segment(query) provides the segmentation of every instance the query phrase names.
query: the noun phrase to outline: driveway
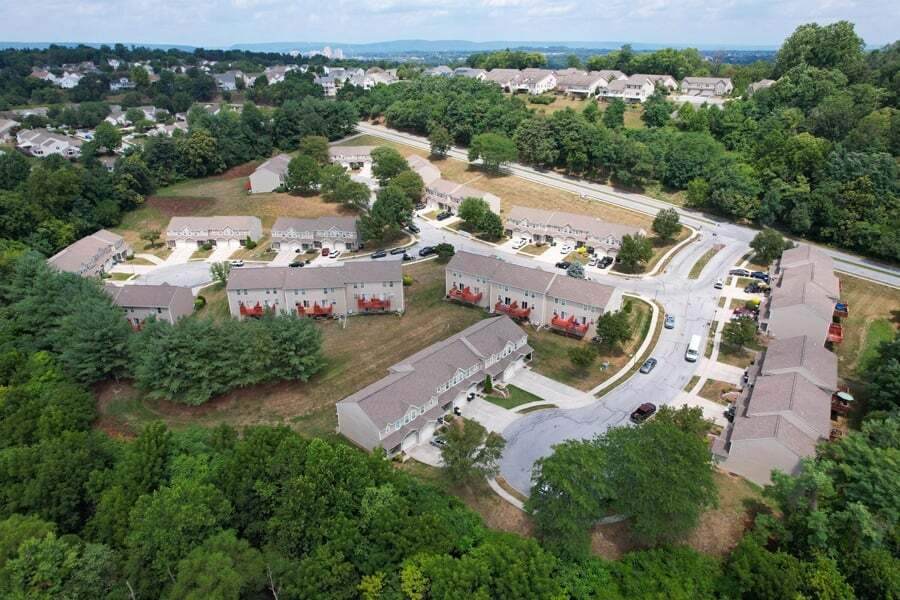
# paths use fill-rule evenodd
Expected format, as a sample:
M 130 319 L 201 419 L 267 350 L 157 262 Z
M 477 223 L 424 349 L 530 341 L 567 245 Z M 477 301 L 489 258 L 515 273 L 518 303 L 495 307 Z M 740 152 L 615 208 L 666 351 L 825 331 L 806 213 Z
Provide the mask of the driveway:
M 132 281 L 136 283 L 157 285 L 165 283 L 172 285 L 196 288 L 212 282 L 209 263 L 202 261 L 195 261 L 178 264 L 168 264 L 155 268 L 151 271 L 138 277 Z
M 284 249 L 278 252 L 275 257 L 270 263 L 273 266 L 286 266 L 295 260 L 296 257 L 302 256 L 302 253 L 299 254 L 292 249 L 288 248 L 289 249 Z
M 477 397 L 471 401 L 465 403 L 461 408 L 461 412 L 463 417 L 468 419 L 475 420 L 488 430 L 499 433 L 503 431 L 522 416 L 479 397 Z
M 208 258 L 204 259 L 209 263 L 220 262 L 227 261 L 237 250 L 237 248 L 226 245 L 222 245 L 216 247 Z
M 192 254 L 198 249 L 194 246 L 179 246 L 174 248 L 169 256 L 165 260 L 165 265 L 173 265 L 187 263 Z
M 590 394 L 547 377 L 535 372 L 529 368 L 522 368 L 508 382 L 508 383 L 537 396 L 548 403 L 553 404 L 560 408 L 576 408 L 594 403 L 598 401 Z

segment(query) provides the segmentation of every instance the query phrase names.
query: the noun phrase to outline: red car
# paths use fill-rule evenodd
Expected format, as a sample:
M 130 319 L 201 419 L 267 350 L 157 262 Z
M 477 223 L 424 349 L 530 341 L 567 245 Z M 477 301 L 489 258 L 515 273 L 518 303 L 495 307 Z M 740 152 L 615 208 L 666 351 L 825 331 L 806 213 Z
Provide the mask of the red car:
M 323 248 L 321 252 L 321 254 L 324 258 L 325 257 L 329 256 L 330 252 L 330 249 L 328 248 Z
M 653 403 L 643 403 L 634 411 L 630 414 L 630 420 L 634 423 L 638 424 L 643 422 L 650 418 L 656 412 L 657 408 Z

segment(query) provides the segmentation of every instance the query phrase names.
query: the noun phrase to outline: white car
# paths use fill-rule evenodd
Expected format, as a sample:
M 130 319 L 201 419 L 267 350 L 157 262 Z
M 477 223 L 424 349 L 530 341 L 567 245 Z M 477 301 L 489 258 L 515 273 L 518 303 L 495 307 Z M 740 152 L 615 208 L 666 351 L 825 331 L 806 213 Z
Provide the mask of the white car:
M 592 267 L 597 266 L 598 260 L 599 262 L 599 257 L 595 256 L 593 256 L 589 259 L 588 266 Z
M 565 245 L 561 247 L 561 251 L 565 256 L 573 251 L 573 247 L 569 245 Z
M 342 255 L 342 251 L 338 250 L 332 252 L 329 256 L 333 259 L 337 259 Z
M 714 284 L 714 288 L 720 290 L 724 288 L 724 282 L 722 278 L 717 278 Z
M 527 239 L 525 238 L 518 238 L 520 239 L 516 240 L 512 247 L 514 250 L 518 250 L 526 245 L 527 245 Z

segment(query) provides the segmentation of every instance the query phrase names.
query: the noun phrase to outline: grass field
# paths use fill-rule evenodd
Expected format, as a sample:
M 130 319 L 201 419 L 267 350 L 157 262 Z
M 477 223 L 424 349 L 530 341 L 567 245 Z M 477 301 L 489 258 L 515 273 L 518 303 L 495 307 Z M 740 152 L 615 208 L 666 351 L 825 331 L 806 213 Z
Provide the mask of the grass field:
M 841 299 L 849 304 L 850 316 L 843 320 L 844 341 L 835 347 L 839 362 L 839 376 L 853 385 L 858 381 L 861 368 L 871 361 L 878 345 L 882 342 L 891 339 L 900 326 L 900 290 L 876 284 L 862 279 L 840 274 L 841 287 Z
M 651 231 L 653 217 L 598 201 L 582 199 L 579 195 L 509 175 L 491 175 L 462 161 L 450 158 L 440 159 L 431 158 L 432 162 L 441 170 L 443 178 L 452 181 L 469 184 L 476 188 L 495 194 L 501 199 L 501 217 L 510 211 L 513 206 L 518 206 L 588 215 L 609 221 L 642 228 L 647 232 Z M 363 135 L 341 143 L 345 145 L 383 145 L 393 147 L 406 156 L 414 154 L 428 158 L 429 152 L 373 136 Z M 671 242 L 654 244 L 654 256 L 648 264 L 652 265 L 671 248 L 689 235 L 689 230 L 683 227 L 681 233 Z
M 699 392 L 699 395 L 704 398 L 723 405 L 727 405 L 729 403 L 721 396 L 725 393 L 738 390 L 731 384 L 711 379 L 708 379 L 701 388 Z
M 498 394 L 486 395 L 485 399 L 492 403 L 507 409 L 512 409 L 518 406 L 529 403 L 542 401 L 543 399 L 522 389 L 512 385 L 508 385 L 505 389 L 508 395 L 504 397 Z
M 723 248 L 717 244 L 708 250 L 696 261 L 688 275 L 689 279 L 698 279 L 702 271 L 712 258 Z
M 634 337 L 622 347 L 612 351 L 602 351 L 594 363 L 586 369 L 574 367 L 568 355 L 570 349 L 583 346 L 589 342 L 564 336 L 546 329 L 536 331 L 528 329 L 529 343 L 535 350 L 532 366 L 535 371 L 556 380 L 587 392 L 619 371 L 637 350 L 648 331 L 652 310 L 651 306 L 642 300 L 631 298 Z M 608 367 L 604 370 L 603 363 L 608 363 Z
M 433 260 L 404 268 L 415 282 L 406 289 L 407 312 L 401 317 L 389 315 L 360 316 L 349 319 L 344 327 L 338 320 L 317 323 L 323 334 L 323 347 L 326 360 L 325 368 L 308 383 L 284 382 L 261 385 L 240 389 L 195 408 L 144 399 L 139 391 L 126 384 L 110 384 L 99 390 L 100 410 L 124 431 L 139 431 L 148 420 L 162 419 L 175 428 L 194 423 L 209 425 L 228 423 L 239 427 L 251 424 L 286 424 L 303 433 L 311 435 L 332 435 L 337 424 L 333 405 L 340 399 L 385 376 L 389 366 L 425 347 L 443 339 L 486 317 L 486 312 L 444 301 L 444 267 Z M 225 292 L 213 286 L 202 291 L 209 304 L 200 313 L 217 318 L 227 318 Z

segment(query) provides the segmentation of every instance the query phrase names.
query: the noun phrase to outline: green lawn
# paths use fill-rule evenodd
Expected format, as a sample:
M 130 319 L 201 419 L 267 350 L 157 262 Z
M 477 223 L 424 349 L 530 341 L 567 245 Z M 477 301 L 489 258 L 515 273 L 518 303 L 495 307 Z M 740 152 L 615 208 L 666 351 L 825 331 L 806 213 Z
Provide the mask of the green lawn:
M 512 385 L 509 385 L 505 388 L 508 395 L 507 397 L 494 394 L 485 396 L 485 399 L 503 408 L 512 409 L 518 406 L 528 403 L 542 401 L 543 399 L 522 389 Z
M 698 279 L 702 271 L 712 258 L 720 251 L 721 247 L 717 246 L 714 246 L 701 256 L 692 267 L 688 277 L 691 279 Z
M 838 277 L 841 282 L 841 299 L 849 304 L 850 311 L 849 317 L 843 320 L 844 341 L 834 348 L 839 358 L 839 376 L 852 385 L 859 383 L 860 372 L 868 362 L 872 360 L 878 344 L 891 338 L 900 326 L 900 290 L 881 285 L 865 280 L 842 274 Z

